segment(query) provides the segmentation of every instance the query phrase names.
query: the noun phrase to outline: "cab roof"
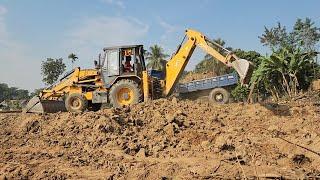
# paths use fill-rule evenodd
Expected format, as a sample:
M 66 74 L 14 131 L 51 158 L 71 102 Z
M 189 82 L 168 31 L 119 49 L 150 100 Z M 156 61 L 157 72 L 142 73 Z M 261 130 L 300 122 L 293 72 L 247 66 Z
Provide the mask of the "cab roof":
M 143 45 L 125 45 L 121 46 L 116 46 L 106 47 L 103 49 L 104 51 L 109 50 L 121 49 L 132 48 L 143 47 Z

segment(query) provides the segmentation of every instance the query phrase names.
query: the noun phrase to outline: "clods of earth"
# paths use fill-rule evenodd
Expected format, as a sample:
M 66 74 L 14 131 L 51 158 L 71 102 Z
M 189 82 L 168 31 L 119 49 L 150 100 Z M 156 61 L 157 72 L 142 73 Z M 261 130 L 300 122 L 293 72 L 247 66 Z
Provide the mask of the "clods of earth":
M 175 99 L 162 99 L 129 107 L 105 109 L 97 112 L 85 112 L 80 114 L 68 113 L 42 114 L 24 114 L 20 113 L 0 114 L 0 179 L 146 179 L 206 179 L 229 178 L 320 178 L 320 108 L 319 103 L 309 102 L 286 104 L 249 104 L 236 103 L 225 105 L 218 105 L 203 101 L 180 100 Z

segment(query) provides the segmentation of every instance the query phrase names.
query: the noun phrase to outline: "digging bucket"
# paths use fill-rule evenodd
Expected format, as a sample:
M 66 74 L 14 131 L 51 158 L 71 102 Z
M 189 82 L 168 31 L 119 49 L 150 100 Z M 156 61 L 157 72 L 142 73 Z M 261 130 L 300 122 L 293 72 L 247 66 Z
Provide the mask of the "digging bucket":
M 67 111 L 65 107 L 64 101 L 43 100 L 42 100 L 37 96 L 32 97 L 30 100 L 27 104 L 23 110 L 23 112 L 28 113 L 48 113 L 63 112 Z
M 231 65 L 237 72 L 240 78 L 240 81 L 242 85 L 244 84 L 248 84 L 250 81 L 253 71 L 253 67 L 252 63 L 247 60 L 243 59 L 239 59 L 232 62 Z

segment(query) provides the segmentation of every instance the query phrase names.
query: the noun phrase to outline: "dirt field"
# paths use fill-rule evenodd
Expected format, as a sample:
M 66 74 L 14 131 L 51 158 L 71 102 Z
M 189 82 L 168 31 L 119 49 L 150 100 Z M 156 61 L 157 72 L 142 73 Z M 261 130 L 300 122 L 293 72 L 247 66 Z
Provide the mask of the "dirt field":
M 33 114 L 0 114 L 0 179 L 137 179 L 206 179 L 229 178 L 251 178 L 255 177 L 266 178 L 320 178 L 320 103 L 315 101 L 298 102 L 283 105 L 275 104 L 256 104 L 250 105 L 240 104 L 218 105 L 197 101 L 181 101 L 174 98 L 170 100 L 163 99 L 120 109 L 107 109 L 96 112 L 88 112 L 80 114 L 62 113 L 41 115 Z

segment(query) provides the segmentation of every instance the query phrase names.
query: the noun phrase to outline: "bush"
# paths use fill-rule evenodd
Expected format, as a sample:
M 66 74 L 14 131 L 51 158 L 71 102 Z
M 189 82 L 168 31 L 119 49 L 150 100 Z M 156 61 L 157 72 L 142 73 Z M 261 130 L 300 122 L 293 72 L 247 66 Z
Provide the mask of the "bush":
M 249 93 L 249 88 L 245 87 L 246 86 L 241 86 L 239 83 L 231 92 L 231 94 L 234 100 L 237 101 L 246 101 L 247 98 Z

